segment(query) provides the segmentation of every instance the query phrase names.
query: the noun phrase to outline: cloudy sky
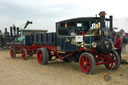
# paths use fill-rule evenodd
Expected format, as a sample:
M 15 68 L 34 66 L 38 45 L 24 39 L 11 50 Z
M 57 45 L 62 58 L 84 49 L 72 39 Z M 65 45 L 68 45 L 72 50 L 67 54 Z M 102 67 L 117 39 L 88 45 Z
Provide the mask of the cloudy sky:
M 2 31 L 5 27 L 10 28 L 8 27 L 14 24 L 17 26 L 21 26 L 23 24 L 28 20 L 33 21 L 33 22 L 34 23 L 27 28 L 38 29 L 47 29 L 50 31 L 55 31 L 55 22 L 62 20 L 71 18 L 80 17 L 94 16 L 100 12 L 101 11 L 106 11 L 107 15 L 107 18 L 109 15 L 113 15 L 114 19 L 114 27 L 119 27 L 117 28 L 122 29 L 123 28 L 127 33 L 128 31 L 128 10 L 127 12 L 128 6 L 128 1 L 126 0 L 0 0 L 0 29 L 2 29 Z

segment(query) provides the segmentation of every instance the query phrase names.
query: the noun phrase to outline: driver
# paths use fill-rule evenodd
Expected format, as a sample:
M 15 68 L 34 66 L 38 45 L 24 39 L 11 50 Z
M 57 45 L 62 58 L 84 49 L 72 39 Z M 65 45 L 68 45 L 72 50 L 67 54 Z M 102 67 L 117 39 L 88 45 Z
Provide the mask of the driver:
M 97 21 L 96 21 L 95 25 L 95 29 L 99 29 L 100 27 Z
M 76 36 L 75 30 L 73 29 L 71 29 L 71 36 L 74 37 Z
M 99 35 L 99 30 L 100 26 L 98 22 L 97 23 L 97 19 L 95 23 L 94 35 Z

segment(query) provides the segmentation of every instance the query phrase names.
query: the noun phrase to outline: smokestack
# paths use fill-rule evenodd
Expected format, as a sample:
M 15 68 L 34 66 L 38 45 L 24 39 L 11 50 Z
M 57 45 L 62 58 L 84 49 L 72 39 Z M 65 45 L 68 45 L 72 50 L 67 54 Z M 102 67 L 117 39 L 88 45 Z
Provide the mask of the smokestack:
M 106 37 L 104 35 L 105 21 L 105 15 L 106 15 L 105 11 L 101 11 L 99 14 L 100 18 L 100 22 L 101 32 L 101 38 L 102 38 Z
M 12 36 L 16 36 L 16 27 L 13 23 L 13 31 L 14 35 Z
M 12 27 L 10 27 L 10 32 L 11 36 L 13 36 L 12 29 Z
M 7 32 L 7 28 L 5 28 L 5 35 Z
M 17 36 L 19 36 L 19 27 L 17 27 Z
M 110 30 L 113 31 L 113 16 L 110 16 Z
M 101 25 L 101 28 L 105 28 L 105 15 L 106 15 L 105 11 L 102 11 L 99 13 Z

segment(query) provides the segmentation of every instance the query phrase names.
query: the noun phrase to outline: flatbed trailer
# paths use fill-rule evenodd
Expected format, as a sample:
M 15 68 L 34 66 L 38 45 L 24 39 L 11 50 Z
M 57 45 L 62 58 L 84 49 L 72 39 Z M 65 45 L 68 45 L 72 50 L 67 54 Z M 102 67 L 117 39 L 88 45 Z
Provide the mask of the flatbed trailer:
M 40 48 L 46 48 L 50 50 L 50 49 L 55 50 L 56 50 L 56 46 L 37 46 L 39 45 L 25 46 L 20 44 L 16 45 L 18 44 L 13 44 L 12 46 L 11 44 L 11 48 L 10 52 L 11 58 L 15 58 L 16 56 L 16 54 L 21 54 L 23 60 L 24 58 L 24 60 L 28 59 L 28 56 L 32 56 L 33 54 L 37 54 L 37 50 Z

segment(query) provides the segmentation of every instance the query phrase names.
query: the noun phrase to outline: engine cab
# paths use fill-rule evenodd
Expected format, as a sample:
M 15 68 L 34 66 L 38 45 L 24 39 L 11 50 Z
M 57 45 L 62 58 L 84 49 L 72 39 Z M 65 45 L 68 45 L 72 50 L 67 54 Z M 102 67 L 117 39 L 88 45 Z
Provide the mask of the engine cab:
M 79 51 L 81 47 L 86 49 L 87 48 L 93 48 L 91 47 L 96 48 L 98 46 L 99 42 L 103 41 L 103 40 L 108 38 L 109 35 L 112 30 L 113 26 L 112 28 L 112 16 L 108 17 L 110 18 L 105 18 L 106 13 L 103 11 L 99 13 L 99 17 L 95 16 L 97 17 L 85 17 L 77 18 L 61 21 L 56 23 L 57 46 L 57 50 L 60 51 L 70 52 L 71 51 Z

